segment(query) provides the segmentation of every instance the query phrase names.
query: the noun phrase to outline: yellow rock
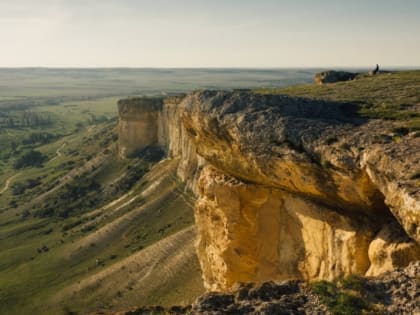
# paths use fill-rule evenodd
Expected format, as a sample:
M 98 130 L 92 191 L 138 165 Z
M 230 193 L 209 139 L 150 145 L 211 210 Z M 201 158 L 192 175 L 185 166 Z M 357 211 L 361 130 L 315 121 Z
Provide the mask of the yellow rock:
M 370 266 L 368 251 L 369 245 L 374 235 L 374 230 L 368 225 L 336 212 L 324 206 L 284 191 L 259 185 L 247 184 L 224 174 L 215 168 L 208 166 L 202 171 L 199 181 L 200 198 L 196 205 L 195 213 L 198 232 L 197 250 L 203 273 L 203 278 L 206 288 L 212 290 L 227 290 L 238 282 L 262 282 L 270 280 L 299 279 L 332 279 L 351 274 L 364 274 Z

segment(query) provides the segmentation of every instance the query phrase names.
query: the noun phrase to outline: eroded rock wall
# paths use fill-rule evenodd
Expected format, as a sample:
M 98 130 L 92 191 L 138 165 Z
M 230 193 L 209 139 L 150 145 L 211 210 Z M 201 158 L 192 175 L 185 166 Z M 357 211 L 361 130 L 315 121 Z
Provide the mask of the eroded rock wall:
M 299 279 L 332 279 L 348 274 L 364 274 L 369 267 L 368 247 L 375 233 L 375 227 L 367 222 L 343 216 L 324 206 L 282 190 L 242 182 L 212 167 L 206 167 L 201 174 L 199 182 L 200 199 L 197 204 L 195 214 L 199 237 L 197 247 L 206 287 L 213 290 L 225 290 L 231 288 L 236 282 L 262 282 L 272 280 Z
M 417 183 L 409 178 L 409 173 L 419 171 L 418 137 L 408 137 L 400 142 L 389 141 L 377 143 L 387 125 L 383 122 L 365 121 L 353 115 L 347 104 L 310 100 L 280 96 L 262 96 L 247 92 L 212 92 L 206 91 L 189 95 L 184 101 L 183 122 L 197 149 L 197 153 L 214 167 L 203 170 L 199 182 L 199 198 L 196 208 L 196 217 L 199 239 L 197 247 L 206 288 L 228 290 L 236 282 L 259 282 L 271 279 L 333 279 L 355 273 L 374 275 L 402 266 L 420 258 L 418 228 L 420 212 Z
M 121 100 L 119 103 L 119 154 L 121 158 L 127 158 L 134 157 L 140 152 L 146 148 L 152 146 L 162 149 L 165 153 L 167 158 L 178 158 L 179 162 L 177 172 L 178 177 L 186 183 L 187 188 L 191 189 L 194 192 L 198 191 L 196 183 L 198 176 L 198 171 L 205 161 L 196 154 L 195 144 L 188 135 L 182 122 L 182 114 L 184 110 L 182 102 L 184 95 L 164 98 L 137 98 Z
M 133 111 L 123 108 L 120 129 L 123 134 L 121 148 L 137 150 L 146 145 L 159 145 L 170 158 L 179 158 L 178 175 L 198 196 L 195 212 L 198 233 L 197 250 L 203 273 L 203 279 L 207 289 L 228 290 L 237 282 L 259 282 L 288 279 L 333 279 L 352 274 L 376 275 L 406 265 L 411 261 L 420 259 L 420 213 L 418 184 L 411 174 L 420 174 L 420 137 L 408 136 L 395 143 L 382 135 L 391 123 L 364 120 L 354 115 L 354 109 L 348 104 L 278 96 L 265 96 L 243 91 L 228 92 L 204 91 L 193 93 L 185 97 L 172 97 L 164 100 L 157 106 L 146 106 L 138 116 L 127 115 Z
M 162 109 L 162 99 L 156 98 L 137 98 L 133 99 L 128 99 L 120 100 L 118 104 L 119 118 L 118 132 L 119 136 L 119 155 L 121 159 L 135 157 L 139 152 L 147 147 L 158 143 L 158 116 Z

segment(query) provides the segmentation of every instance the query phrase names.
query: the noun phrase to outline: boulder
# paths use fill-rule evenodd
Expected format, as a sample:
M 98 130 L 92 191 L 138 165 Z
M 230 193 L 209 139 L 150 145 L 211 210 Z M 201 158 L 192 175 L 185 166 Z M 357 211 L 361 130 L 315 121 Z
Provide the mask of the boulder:
M 357 73 L 348 72 L 342 71 L 335 71 L 329 70 L 331 71 L 326 71 L 318 73 L 315 75 L 314 80 L 316 84 L 334 83 L 342 81 L 347 81 L 355 79 L 357 75 Z

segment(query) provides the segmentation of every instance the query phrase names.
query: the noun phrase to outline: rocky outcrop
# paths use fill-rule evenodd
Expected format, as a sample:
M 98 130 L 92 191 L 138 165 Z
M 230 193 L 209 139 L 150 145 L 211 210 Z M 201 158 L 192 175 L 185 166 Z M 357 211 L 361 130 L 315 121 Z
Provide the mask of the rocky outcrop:
M 199 197 L 195 212 L 199 238 L 197 248 L 207 289 L 227 290 L 237 282 L 260 282 L 268 280 L 299 279 L 332 279 L 354 273 L 375 275 L 398 266 L 405 266 L 411 260 L 419 259 L 419 227 L 420 217 L 418 185 L 407 177 L 407 168 L 419 168 L 419 138 L 409 136 L 398 142 L 376 143 L 386 127 L 386 122 L 364 121 L 353 115 L 351 105 L 282 96 L 262 96 L 247 92 L 200 92 L 188 96 L 184 101 L 183 123 L 194 142 L 198 153 L 211 165 L 204 169 L 199 180 Z M 382 242 L 383 230 L 389 228 L 393 230 L 392 236 Z
M 241 182 L 211 167 L 206 167 L 201 174 L 199 185 L 201 197 L 196 206 L 196 221 L 199 237 L 197 250 L 201 261 L 204 283 L 209 290 L 223 290 L 231 287 L 238 282 L 262 282 L 271 280 L 300 279 L 334 279 L 346 274 L 364 274 L 370 266 L 368 254 L 369 245 L 374 236 L 375 227 L 366 220 L 361 220 L 341 215 L 327 207 L 283 190 Z
M 411 315 L 420 313 L 420 306 L 418 302 L 419 294 L 419 287 L 418 276 L 420 272 L 420 263 L 411 263 L 407 268 L 386 273 L 376 278 L 353 277 L 341 282 L 339 288 L 331 283 L 320 282 L 310 285 L 301 281 L 265 282 L 261 284 L 243 283 L 239 284 L 230 292 L 208 292 L 197 299 L 193 305 L 185 306 L 176 306 L 166 309 L 160 306 L 139 308 L 128 312 L 118 313 L 128 315 L 142 315 L 158 313 L 167 314 L 177 314 L 194 315 L 205 314 L 209 315 L 228 314 L 246 314 L 250 315 L 269 314 L 277 315 L 282 314 L 311 315 L 332 314 L 382 314 L 386 315 L 397 314 Z
M 267 282 L 259 285 L 249 284 L 244 284 L 238 285 L 232 293 L 228 293 L 213 292 L 205 294 L 198 299 L 187 314 L 193 315 L 198 314 L 265 314 L 269 315 L 288 314 L 326 314 L 327 310 L 325 306 L 321 304 L 318 297 L 310 290 L 309 286 L 297 281 L 286 281 L 281 283 Z
M 374 276 L 420 259 L 420 193 L 416 174 L 420 174 L 420 138 L 410 133 L 396 140 L 385 134 L 394 127 L 391 122 L 368 120 L 358 117 L 353 104 L 274 95 L 260 95 L 247 91 L 220 92 L 216 91 L 194 92 L 183 98 L 172 98 L 161 100 L 158 106 L 145 106 L 147 115 L 138 115 L 141 125 L 126 123 L 131 119 L 125 114 L 120 117 L 120 132 L 127 133 L 120 141 L 120 153 L 138 150 L 148 146 L 158 146 L 166 152 L 168 158 L 179 157 L 178 175 L 198 196 L 195 212 L 198 234 L 197 249 L 206 289 L 228 291 L 239 282 L 253 282 L 260 283 L 271 280 L 298 279 L 302 280 L 325 279 L 331 280 L 352 274 L 369 275 Z M 132 104 L 136 109 L 119 109 L 122 113 L 141 112 L 144 100 Z M 150 128 L 145 132 L 129 130 L 140 128 Z M 135 137 L 143 139 L 136 144 Z
M 406 268 L 387 273 L 374 279 L 370 278 L 358 278 L 342 283 L 342 292 L 334 293 L 334 285 L 323 283 L 312 286 L 299 281 L 267 282 L 259 285 L 249 284 L 241 284 L 235 287 L 232 293 L 219 293 L 213 292 L 205 294 L 198 299 L 187 314 L 298 314 L 329 314 L 329 308 L 325 305 L 328 300 L 333 300 L 328 306 L 333 306 L 336 314 L 361 314 L 365 313 L 382 314 L 419 314 L 420 308 L 418 303 L 419 291 L 419 283 L 417 278 L 420 271 L 420 265 L 417 261 Z M 322 295 L 322 286 L 330 289 Z
M 326 71 L 318 73 L 315 75 L 314 80 L 316 84 L 334 83 L 342 81 L 347 81 L 355 79 L 357 75 L 357 73 L 348 72 L 344 71 L 335 71 L 329 70 L 331 71 Z
M 162 99 L 158 98 L 138 98 L 134 99 L 126 99 L 118 101 L 119 123 L 118 129 L 119 139 L 119 154 L 121 158 L 129 158 L 134 157 L 139 154 L 142 150 L 149 146 L 156 145 L 158 142 L 157 127 L 159 114 L 162 109 Z

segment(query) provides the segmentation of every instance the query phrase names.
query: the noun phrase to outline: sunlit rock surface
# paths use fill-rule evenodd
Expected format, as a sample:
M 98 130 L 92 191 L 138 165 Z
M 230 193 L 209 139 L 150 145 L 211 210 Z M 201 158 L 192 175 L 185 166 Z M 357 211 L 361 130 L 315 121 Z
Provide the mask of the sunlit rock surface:
M 409 176 L 419 171 L 420 137 L 408 136 L 398 141 L 382 141 L 382 135 L 387 127 L 387 122 L 363 120 L 357 116 L 351 104 L 311 100 L 284 96 L 264 96 L 245 91 L 225 92 L 204 91 L 187 96 L 183 102 L 183 122 L 197 149 L 197 153 L 213 166 L 202 172 L 199 183 L 199 199 L 196 206 L 196 217 L 199 239 L 197 248 L 206 287 L 210 289 L 228 289 L 237 281 L 258 282 L 270 279 L 332 279 L 354 273 L 375 275 L 399 266 L 406 266 L 410 261 L 419 259 L 419 230 L 420 214 L 419 191 L 416 181 Z M 386 229 L 392 229 L 392 233 L 383 238 Z
M 353 104 L 298 98 L 279 95 L 260 95 L 247 91 L 222 92 L 218 91 L 199 91 L 186 96 L 155 100 L 144 106 L 143 101 L 126 101 L 120 104 L 120 155 L 124 157 L 150 146 L 158 146 L 165 152 L 167 158 L 180 158 L 177 175 L 198 197 L 195 209 L 196 225 L 198 233 L 197 249 L 206 288 L 214 290 L 228 290 L 237 282 L 262 282 L 270 280 L 301 279 L 334 279 L 351 274 L 377 275 L 419 259 L 420 223 L 420 191 L 414 175 L 420 173 L 420 138 L 413 135 L 407 135 L 395 141 L 387 133 L 392 127 L 390 122 L 363 119 L 358 117 Z

